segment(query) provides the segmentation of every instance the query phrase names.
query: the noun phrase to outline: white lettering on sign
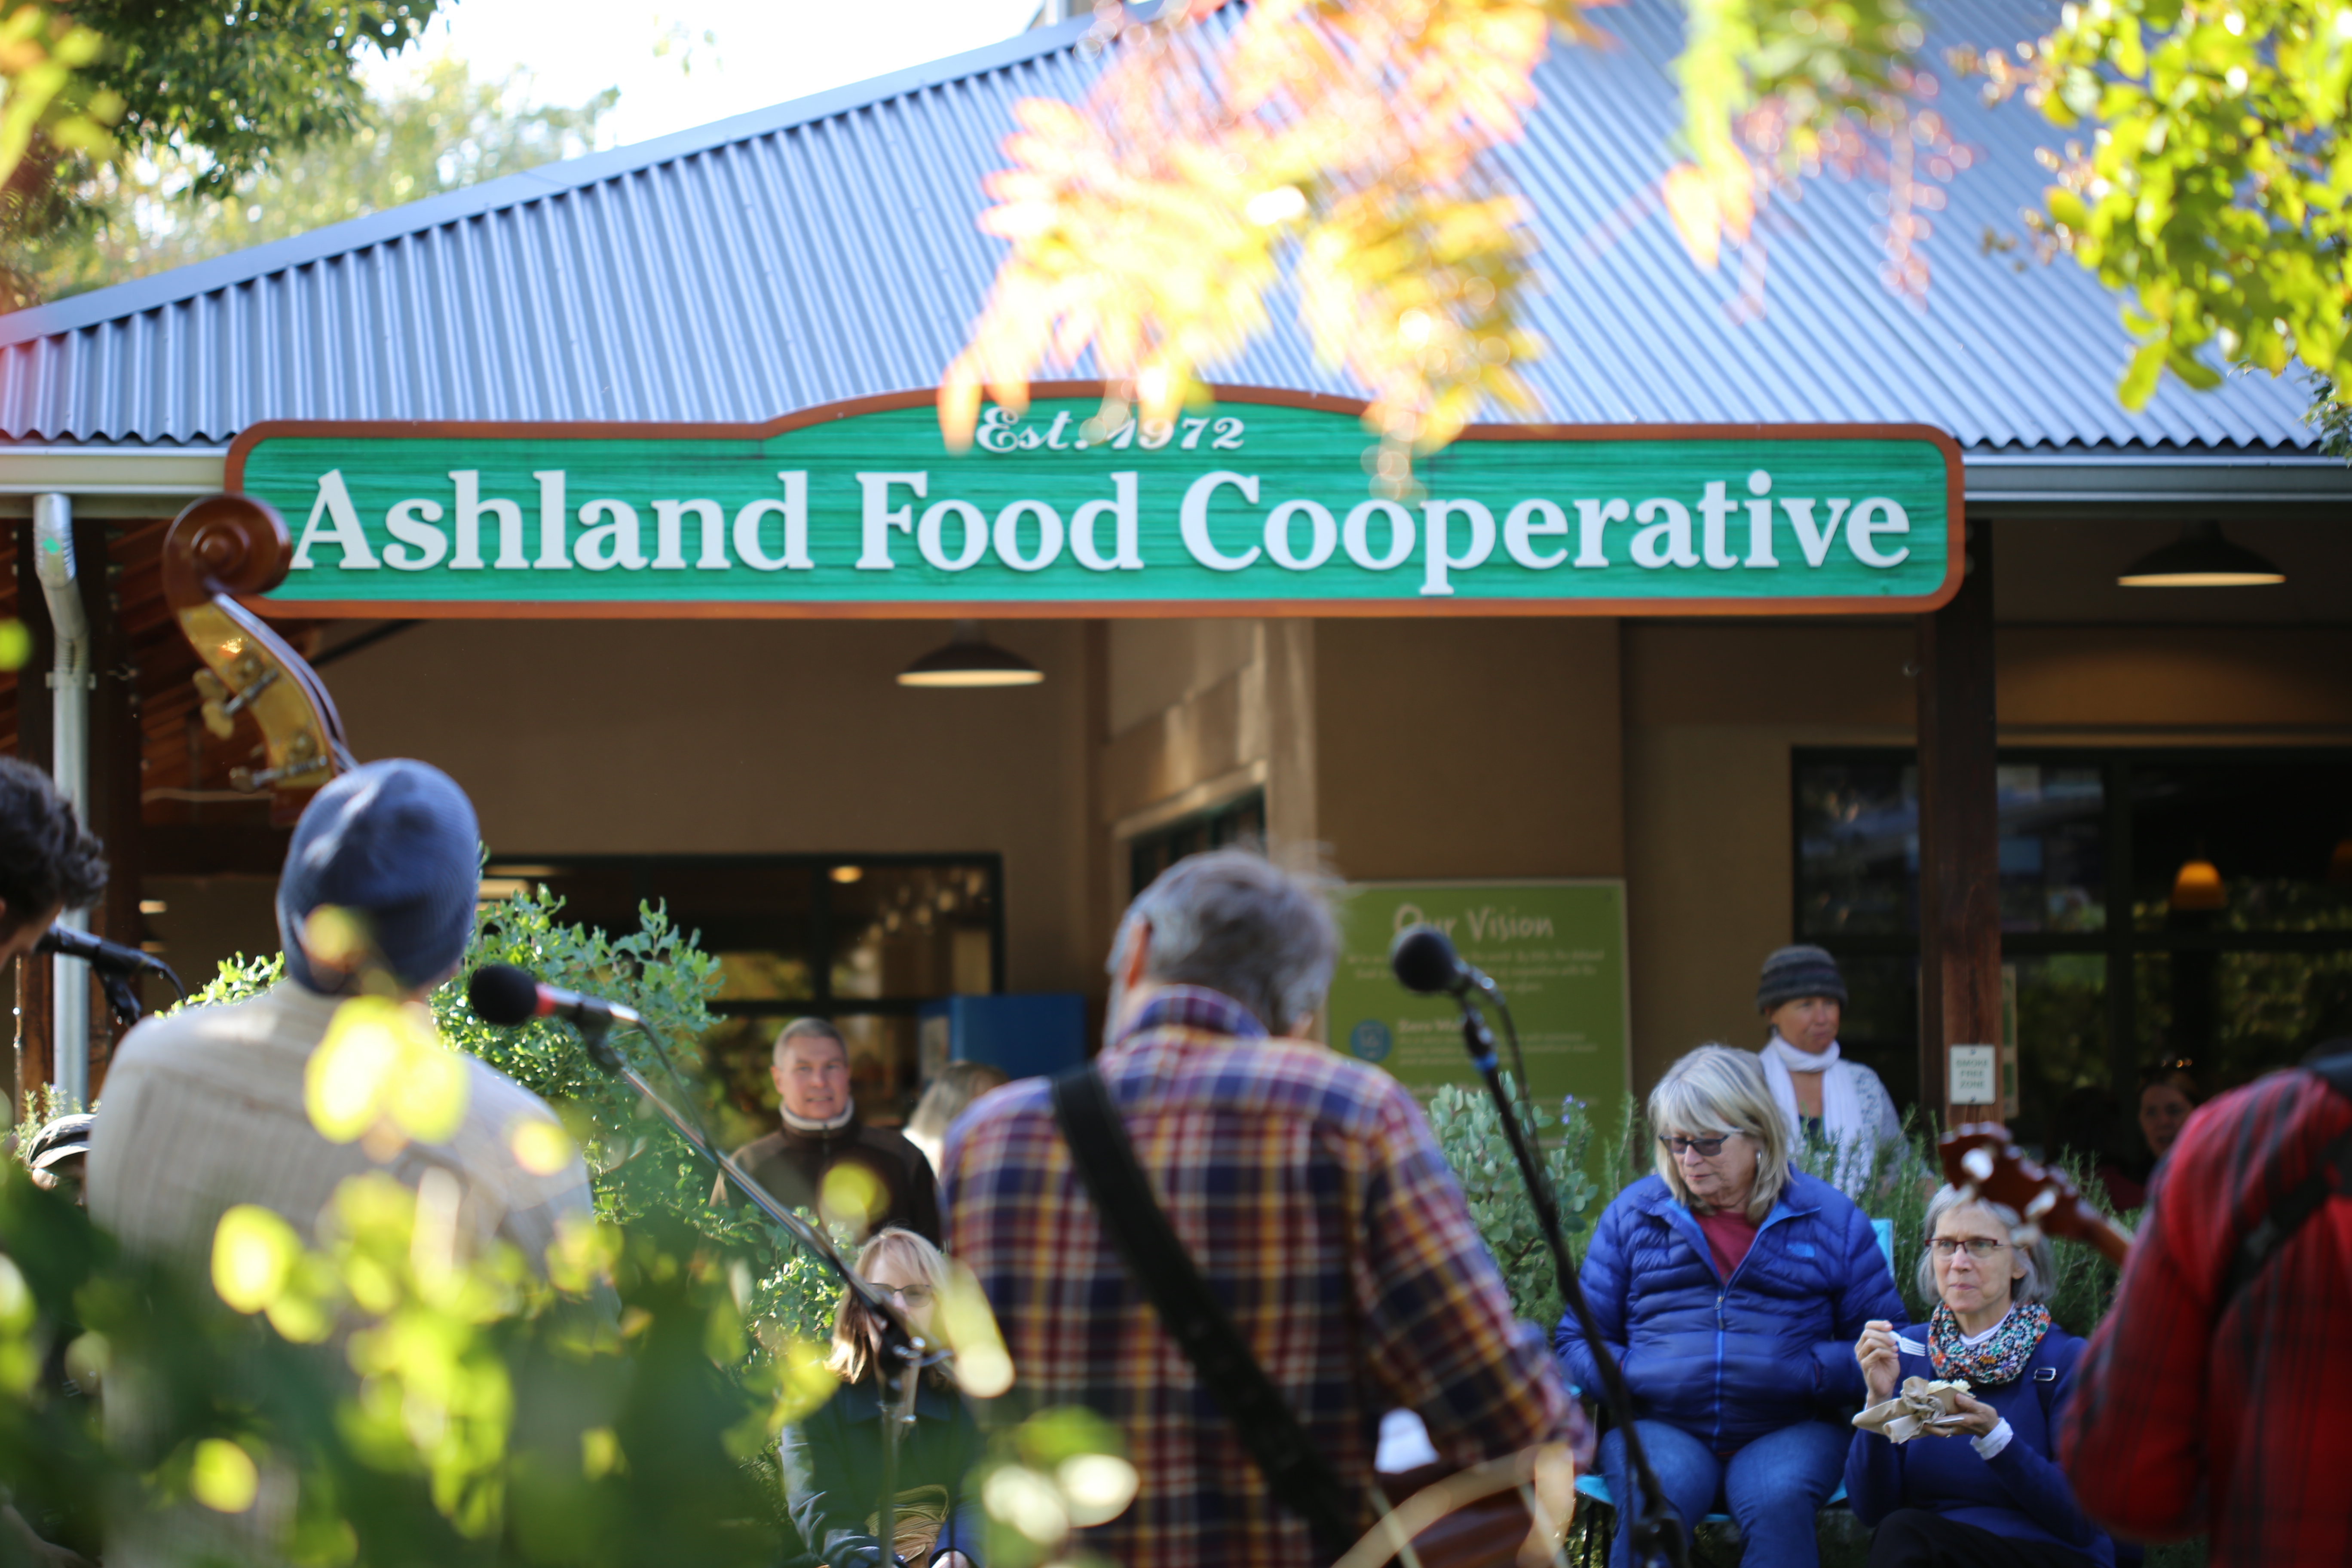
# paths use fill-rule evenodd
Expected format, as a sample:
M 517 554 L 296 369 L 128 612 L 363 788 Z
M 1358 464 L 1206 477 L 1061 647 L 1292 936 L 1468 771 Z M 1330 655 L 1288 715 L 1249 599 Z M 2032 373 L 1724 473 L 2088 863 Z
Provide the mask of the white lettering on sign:
M 1870 498 L 1858 502 L 1847 525 L 1849 548 L 1864 565 L 1886 569 L 1900 564 L 1910 554 L 1907 545 L 1890 552 L 1878 550 L 1873 540 L 1879 533 L 1906 533 L 1910 525 L 1903 508 L 1888 498 Z
M 289 568 L 295 570 L 310 569 L 313 564 L 310 553 L 314 545 L 334 544 L 341 552 L 340 566 L 345 570 L 371 570 L 380 566 L 351 500 L 340 468 L 328 470 L 320 479 L 318 495 L 299 540 Z
M 1070 545 L 1073 557 L 1083 566 L 1092 571 L 1140 570 L 1145 566 L 1139 552 L 1139 474 L 1131 470 L 1111 473 L 1116 499 L 1089 500 L 1075 510 L 1070 523 Z M 1114 552 L 1106 557 L 1099 549 L 1096 531 L 1098 521 L 1108 516 L 1114 525 Z
M 427 498 L 398 501 L 387 511 L 386 525 L 395 542 L 387 545 L 383 555 L 386 563 L 398 570 L 421 571 L 438 564 L 447 553 L 447 539 L 441 530 L 433 526 L 444 514 L 440 503 Z
M 765 499 L 751 501 L 740 510 L 732 521 L 735 553 L 748 565 L 762 571 L 814 569 L 809 552 L 807 477 L 805 470 L 778 471 L 777 476 L 784 489 L 783 500 Z M 760 540 L 765 518 L 772 514 L 782 517 L 783 552 L 780 557 L 766 554 Z
M 690 513 L 698 521 L 699 553 L 695 566 L 701 570 L 728 570 L 730 564 L 724 547 L 725 519 L 723 510 L 715 500 L 701 499 L 686 500 L 658 500 L 653 502 L 656 513 L 656 553 L 651 564 L 655 570 L 683 570 L 687 567 L 682 552 L 684 517 Z
M 1910 516 L 1895 498 L 1777 496 L 1768 469 L 1749 471 L 1739 500 L 1726 479 L 1700 481 L 1696 497 L 1527 497 L 1507 507 L 1455 494 L 1407 504 L 1385 498 L 1356 501 L 1340 518 L 1328 500 L 1278 493 L 1279 480 L 1223 468 L 1184 477 L 1182 490 L 1147 493 L 1145 476 L 1132 468 L 1097 474 L 1068 491 L 981 503 L 940 492 L 929 469 L 855 471 L 855 499 L 838 479 L 823 500 L 832 518 L 855 505 L 856 555 L 818 563 L 811 548 L 811 477 L 806 469 L 775 470 L 779 490 L 728 509 L 712 498 L 597 496 L 572 505 L 573 476 L 562 468 L 535 469 L 537 528 L 530 532 L 519 497 L 484 495 L 479 469 L 449 469 L 447 490 L 392 500 L 373 538 L 340 467 L 320 474 L 290 566 L 299 573 L 331 564 L 340 570 L 641 573 L 683 571 L 811 572 L 822 565 L 888 573 L 914 560 L 959 574 L 990 561 L 1021 574 L 1043 573 L 1066 557 L 1088 573 L 1142 572 L 1146 508 L 1172 509 L 1184 558 L 1215 573 L 1391 572 L 1419 556 L 1419 595 L 1454 596 L 1457 576 L 1507 563 L 1506 571 L 1609 570 L 1621 563 L 1641 573 L 1783 569 L 1774 533 L 1784 523 L 1809 570 L 1824 568 L 1840 544 L 1856 564 L 1886 572 L 1912 559 Z M 1189 419 L 1155 433 L 1153 421 L 1134 422 L 1098 445 L 1168 446 L 1198 437 L 1197 450 L 1215 450 L 1221 420 Z M 1046 426 L 986 426 L 992 440 L 1034 439 L 1042 450 L 1087 439 L 1064 415 Z
M 862 491 L 861 552 L 855 564 L 859 571 L 885 571 L 896 569 L 888 546 L 888 531 L 912 532 L 913 525 L 912 505 L 892 509 L 888 507 L 889 492 L 894 486 L 906 486 L 918 500 L 928 496 L 928 473 L 918 471 L 893 472 L 859 472 L 855 475 Z
M 1487 508 L 1475 500 L 1432 500 L 1423 502 L 1426 543 L 1424 582 L 1420 591 L 1423 595 L 1451 595 L 1454 591 L 1447 579 L 1449 570 L 1468 570 L 1483 563 L 1492 552 L 1496 538 L 1495 518 Z M 1467 542 L 1462 553 L 1456 556 L 1449 547 L 1450 521 L 1458 516 L 1469 523 Z
M 1258 477 L 1217 469 L 1201 477 L 1187 489 L 1180 510 L 1180 531 L 1187 550 L 1198 563 L 1213 570 L 1230 572 L 1244 569 L 1259 557 L 1260 548 L 1253 544 L 1244 554 L 1232 555 L 1219 551 L 1209 532 L 1209 509 L 1211 498 L 1220 487 L 1230 486 L 1239 490 L 1245 500 L 1255 504 L 1259 499 Z
M 1245 431 L 1244 420 L 1237 416 L 1186 416 L 1178 421 L 1138 419 L 1132 412 L 1116 427 L 1103 428 L 1091 420 L 1074 425 L 1071 411 L 1060 410 L 1045 430 L 1023 425 L 1023 416 L 996 405 L 988 406 L 974 432 L 974 445 L 982 451 L 999 454 L 1046 450 L 1061 451 L 1158 449 L 1167 447 L 1181 433 L 1180 450 L 1241 450 Z

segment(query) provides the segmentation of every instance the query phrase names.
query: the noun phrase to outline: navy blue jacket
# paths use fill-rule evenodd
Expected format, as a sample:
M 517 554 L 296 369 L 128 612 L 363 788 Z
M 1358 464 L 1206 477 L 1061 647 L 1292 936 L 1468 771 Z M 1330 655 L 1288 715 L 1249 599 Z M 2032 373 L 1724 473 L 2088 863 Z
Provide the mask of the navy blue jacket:
M 2053 1324 L 2021 1377 L 2003 1384 L 1971 1386 L 1970 1394 L 1999 1411 L 2013 1428 L 2011 1440 L 1990 1461 L 1979 1457 L 1967 1437 L 1919 1437 L 1899 1447 L 1875 1433 L 1857 1431 L 1848 1455 L 1845 1479 L 1853 1512 L 1872 1528 L 1897 1508 L 1925 1510 L 2006 1537 L 2065 1548 L 2105 1568 L 2116 1563 L 2113 1544 L 2081 1511 L 2053 1455 L 2057 1426 L 2083 1342 Z M 1937 1376 L 1927 1358 L 1903 1352 L 1898 1378 Z
M 1844 1194 L 1816 1178 L 1794 1172 L 1729 1280 L 1719 1276 L 1698 1221 L 1654 1173 L 1628 1186 L 1602 1213 L 1579 1275 L 1604 1342 L 1619 1358 L 1640 1415 L 1675 1426 L 1727 1456 L 1761 1436 L 1861 1405 L 1865 1388 L 1852 1347 L 1871 1319 L 1904 1324 L 1907 1315 L 1868 1219 Z M 1556 1331 L 1555 1348 L 1568 1381 L 1587 1391 L 1601 1386 L 1596 1363 L 1571 1314 Z

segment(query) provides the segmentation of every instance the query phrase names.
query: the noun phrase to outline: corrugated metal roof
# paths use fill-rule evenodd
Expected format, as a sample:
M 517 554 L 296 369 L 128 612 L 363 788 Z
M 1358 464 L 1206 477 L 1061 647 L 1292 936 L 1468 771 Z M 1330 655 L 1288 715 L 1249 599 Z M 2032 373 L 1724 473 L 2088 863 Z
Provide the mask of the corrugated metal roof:
M 0 319 L 0 434 L 17 439 L 148 444 L 220 442 L 270 418 L 748 421 L 866 394 L 933 385 L 982 298 L 1001 247 L 976 231 L 982 185 L 1020 98 L 1081 95 L 1097 65 L 1076 47 L 1081 20 L 914 70 L 644 144 L 562 163 Z M 1550 283 L 1534 319 L 1553 347 L 1532 374 L 1549 419 L 1612 422 L 1919 420 L 1948 429 L 1967 447 L 2310 447 L 2298 384 L 2253 376 L 2201 395 L 2168 384 L 2142 414 L 2122 411 L 2112 392 L 2126 353 L 2115 300 L 2072 262 L 2025 266 L 1980 244 L 1988 230 L 2013 234 L 2047 178 L 2032 155 L 2053 135 L 2022 105 L 1990 110 L 1948 81 L 1941 104 L 1978 162 L 1955 180 L 1927 249 L 1935 281 L 1923 306 L 1881 286 L 1876 186 L 1817 179 L 1769 217 L 1764 314 L 1739 321 L 1740 266 L 1697 271 L 1644 193 L 1668 164 L 1676 109 L 1667 66 L 1679 43 L 1679 6 L 1641 0 L 1595 14 L 1619 47 L 1559 50 L 1540 71 L 1544 106 L 1507 162 L 1534 202 Z M 1316 364 L 1299 335 L 1281 331 L 1220 370 L 1219 379 L 1345 393 L 1360 390 Z M 1965 8 L 1977 43 L 2008 43 L 2044 29 L 2053 6 L 1986 0 Z

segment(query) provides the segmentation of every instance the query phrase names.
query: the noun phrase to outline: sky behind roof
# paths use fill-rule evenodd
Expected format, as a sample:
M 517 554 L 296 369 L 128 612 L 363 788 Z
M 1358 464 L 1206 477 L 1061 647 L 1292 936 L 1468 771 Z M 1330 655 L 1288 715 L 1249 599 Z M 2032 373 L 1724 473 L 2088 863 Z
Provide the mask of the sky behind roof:
M 425 37 L 424 56 L 452 53 L 468 61 L 478 77 L 497 78 L 519 68 L 531 73 L 528 97 L 538 103 L 577 105 L 610 86 L 622 89 L 618 106 L 606 120 L 602 145 L 626 145 L 924 63 L 1011 37 L 1036 14 L 1040 0 L 457 0 L 436 16 Z M 414 68 L 418 53 L 376 68 L 395 75 Z

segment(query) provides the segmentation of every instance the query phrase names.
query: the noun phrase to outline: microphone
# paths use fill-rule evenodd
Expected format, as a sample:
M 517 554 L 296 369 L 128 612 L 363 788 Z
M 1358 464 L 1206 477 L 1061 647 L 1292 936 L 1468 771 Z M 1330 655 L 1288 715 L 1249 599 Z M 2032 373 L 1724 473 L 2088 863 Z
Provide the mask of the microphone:
M 544 984 L 527 971 L 510 964 L 489 964 L 477 971 L 469 983 L 468 1000 L 477 1016 L 486 1022 L 499 1026 L 513 1026 L 539 1017 L 556 1017 L 573 1024 L 585 1033 L 601 1034 L 615 1023 L 637 1026 L 643 1021 L 635 1011 L 620 1004 Z
M 52 925 L 35 945 L 35 953 L 61 955 L 83 961 L 101 972 L 126 975 L 148 970 L 169 973 L 160 960 L 139 949 L 100 938 L 85 931 L 60 925 Z
M 1423 923 L 1412 925 L 1399 933 L 1392 943 L 1389 960 L 1397 977 L 1407 989 L 1421 994 L 1447 994 L 1460 996 L 1473 987 L 1492 994 L 1496 984 L 1480 971 L 1462 959 L 1446 935 L 1436 927 Z

